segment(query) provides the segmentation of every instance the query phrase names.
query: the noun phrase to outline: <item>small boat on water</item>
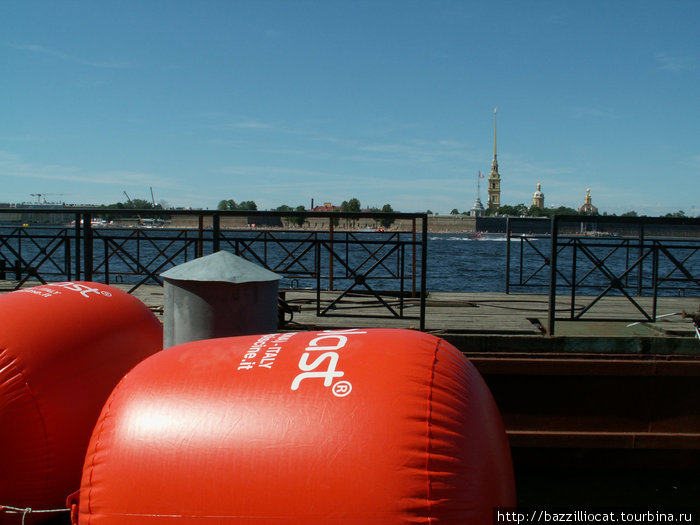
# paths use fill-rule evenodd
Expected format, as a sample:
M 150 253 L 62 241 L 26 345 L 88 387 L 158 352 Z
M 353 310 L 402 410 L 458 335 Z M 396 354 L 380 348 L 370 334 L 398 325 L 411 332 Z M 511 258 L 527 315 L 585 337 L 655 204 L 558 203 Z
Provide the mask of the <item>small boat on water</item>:
M 107 226 L 111 223 L 109 223 L 105 220 L 104 219 L 92 218 L 90 222 L 91 227 L 102 227 Z M 72 220 L 70 224 L 71 226 L 75 226 L 76 222 L 75 220 Z M 82 218 L 80 222 L 81 227 L 84 223 L 84 221 Z

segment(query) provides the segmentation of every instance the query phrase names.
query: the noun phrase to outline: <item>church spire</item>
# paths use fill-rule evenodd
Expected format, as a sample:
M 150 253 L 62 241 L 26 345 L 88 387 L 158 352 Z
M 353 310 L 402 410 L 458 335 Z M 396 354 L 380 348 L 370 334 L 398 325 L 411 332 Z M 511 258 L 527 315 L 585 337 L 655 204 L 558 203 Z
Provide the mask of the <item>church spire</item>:
M 491 171 L 489 175 L 488 204 L 488 208 L 497 212 L 500 207 L 500 175 L 498 171 L 497 152 L 497 106 L 494 110 L 494 152 Z
M 493 161 L 493 165 L 497 167 L 497 108 L 498 107 L 494 108 L 494 148 Z

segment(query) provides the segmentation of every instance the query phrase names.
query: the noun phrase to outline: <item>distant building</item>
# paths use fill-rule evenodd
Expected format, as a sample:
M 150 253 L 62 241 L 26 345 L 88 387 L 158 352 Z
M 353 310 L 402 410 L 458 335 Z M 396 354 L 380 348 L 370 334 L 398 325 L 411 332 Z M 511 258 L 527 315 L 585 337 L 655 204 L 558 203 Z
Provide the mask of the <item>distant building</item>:
M 541 189 L 541 185 L 542 184 L 538 183 L 536 192 L 534 192 L 532 199 L 532 205 L 537 208 L 542 209 L 544 208 L 544 195 Z
M 331 202 L 326 202 L 321 206 L 317 206 L 313 207 L 310 211 L 315 212 L 337 212 L 342 211 L 342 210 L 341 206 L 333 206 Z
M 590 193 L 590 188 L 588 188 L 587 191 L 584 204 L 577 209 L 580 214 L 593 215 L 598 215 L 598 208 L 593 205 Z
M 500 175 L 498 171 L 496 134 L 497 126 L 496 116 L 497 108 L 494 108 L 494 154 L 492 164 L 492 168 L 488 178 L 489 183 L 488 192 L 488 210 L 498 211 L 500 207 L 500 181 L 501 183 Z
M 480 197 L 477 196 L 475 200 L 474 204 L 471 209 L 471 216 L 479 217 L 484 216 L 485 216 L 486 211 L 481 201 Z

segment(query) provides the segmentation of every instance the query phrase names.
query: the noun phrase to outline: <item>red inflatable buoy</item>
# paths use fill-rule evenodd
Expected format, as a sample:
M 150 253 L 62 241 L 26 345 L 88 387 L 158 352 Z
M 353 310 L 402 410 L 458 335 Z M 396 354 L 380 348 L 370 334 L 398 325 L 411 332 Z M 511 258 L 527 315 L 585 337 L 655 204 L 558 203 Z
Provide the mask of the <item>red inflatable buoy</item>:
M 116 288 L 92 282 L 64 282 L 23 289 L 0 296 L 0 519 L 0 523 L 32 523 L 55 516 L 37 511 L 64 508 L 67 495 L 78 489 L 86 450 L 94 425 L 109 394 L 124 374 L 138 362 L 162 348 L 162 329 L 158 320 L 147 307 L 136 298 Z M 17 509 L 32 508 L 25 517 Z
M 143 361 L 124 378 L 110 396 L 95 427 L 85 461 L 79 500 L 78 523 L 103 525 L 236 523 L 373 524 L 423 523 L 460 524 L 491 524 L 493 507 L 515 505 L 513 473 L 510 452 L 498 408 L 478 372 L 460 352 L 442 339 L 414 331 L 378 329 L 270 334 L 205 340 L 172 347 Z

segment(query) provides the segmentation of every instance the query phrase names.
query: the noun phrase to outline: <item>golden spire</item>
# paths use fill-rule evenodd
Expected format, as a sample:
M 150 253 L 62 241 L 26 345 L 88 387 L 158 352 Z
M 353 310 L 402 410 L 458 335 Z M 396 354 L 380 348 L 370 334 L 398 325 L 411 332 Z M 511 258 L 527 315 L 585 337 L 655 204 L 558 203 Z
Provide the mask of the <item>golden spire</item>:
M 500 175 L 498 171 L 497 152 L 497 106 L 494 110 L 494 153 L 491 171 L 489 175 L 489 209 L 497 211 L 500 207 Z
M 497 107 L 495 107 L 494 110 L 494 161 L 493 161 L 496 166 L 497 166 Z

